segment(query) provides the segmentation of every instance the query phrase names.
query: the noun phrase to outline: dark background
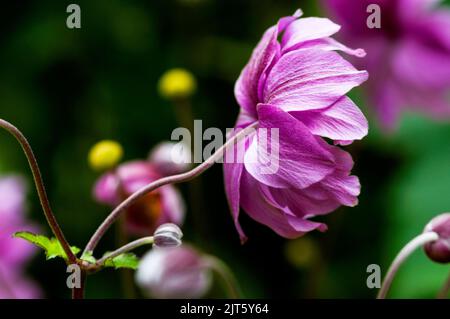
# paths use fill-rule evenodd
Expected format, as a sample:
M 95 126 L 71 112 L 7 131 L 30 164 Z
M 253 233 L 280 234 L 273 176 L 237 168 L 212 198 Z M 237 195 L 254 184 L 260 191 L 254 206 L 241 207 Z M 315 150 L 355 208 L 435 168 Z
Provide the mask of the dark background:
M 178 126 L 172 104 L 158 95 L 157 82 L 162 73 L 173 67 L 182 67 L 191 71 L 198 79 L 198 90 L 192 101 L 194 116 L 203 120 L 204 127 L 228 128 L 233 126 L 239 110 L 233 94 L 233 85 L 264 30 L 275 23 L 279 17 L 291 14 L 300 6 L 307 16 L 324 14 L 316 1 L 215 1 L 211 0 L 141 1 L 75 1 L 81 8 L 82 29 L 68 29 L 66 8 L 70 1 L 12 1 L 2 4 L 0 19 L 0 116 L 17 125 L 29 138 L 38 158 L 55 212 L 71 244 L 83 247 L 92 233 L 110 210 L 92 201 L 91 189 L 98 175 L 89 168 L 86 158 L 90 147 L 100 139 L 117 139 L 124 147 L 126 160 L 146 157 L 149 150 L 160 141 L 169 139 L 172 130 Z M 405 116 L 398 131 L 390 135 L 382 134 L 367 107 L 363 94 L 356 90 L 352 94 L 371 122 L 368 138 L 347 148 L 356 161 L 354 173 L 360 177 L 362 188 L 359 207 L 343 208 L 321 219 L 329 225 L 328 233 L 312 233 L 297 241 L 288 241 L 242 214 L 241 221 L 250 241 L 242 247 L 229 214 L 224 192 L 221 166 L 217 165 L 202 176 L 204 209 L 194 214 L 201 217 L 202 225 L 194 225 L 189 209 L 185 229 L 186 239 L 205 251 L 223 259 L 236 274 L 246 297 L 313 297 L 360 298 L 373 297 L 376 291 L 366 288 L 366 266 L 379 263 L 384 273 L 398 250 L 413 236 L 419 233 L 430 218 L 450 208 L 450 126 L 446 123 L 436 123 L 412 114 Z M 393 285 L 392 297 L 433 297 L 445 278 L 449 268 L 429 262 L 422 252 L 417 252 L 401 270 Z M 31 180 L 25 157 L 13 139 L 3 132 L 0 136 L 0 174 L 18 173 L 27 176 L 30 185 L 29 214 L 42 224 L 42 229 L 49 235 Z M 29 266 L 29 272 L 43 288 L 47 297 L 68 298 L 65 268 L 62 261 L 45 262 L 44 254 L 40 252 Z M 86 296 L 103 298 L 122 297 L 120 278 L 114 271 L 108 270 L 89 278 Z M 114 248 L 114 231 L 110 231 L 98 248 L 100 252 Z M 220 287 L 215 287 L 209 296 L 225 297 Z M 185 184 L 180 188 L 186 193 Z

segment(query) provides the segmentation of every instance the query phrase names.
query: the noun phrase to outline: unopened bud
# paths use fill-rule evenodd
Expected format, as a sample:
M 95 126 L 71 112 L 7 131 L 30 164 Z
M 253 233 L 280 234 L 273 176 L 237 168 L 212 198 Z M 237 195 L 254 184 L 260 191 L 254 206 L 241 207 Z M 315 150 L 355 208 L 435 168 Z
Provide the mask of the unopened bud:
M 163 224 L 157 228 L 154 234 L 154 246 L 162 248 L 171 247 L 176 247 L 181 245 L 181 241 L 183 234 L 181 230 L 177 225 L 171 223 Z
M 178 174 L 186 171 L 190 168 L 191 164 L 191 153 L 190 146 L 184 143 L 162 142 L 153 148 L 149 156 L 149 160 L 151 164 L 155 166 L 161 174 L 166 176 L 171 175 Z
M 436 262 L 443 263 L 450 263 L 450 213 L 444 213 L 437 216 L 430 221 L 425 227 L 424 232 L 434 232 L 438 234 L 439 238 L 435 241 L 428 243 L 424 246 L 425 251 L 429 258 Z
M 120 161 L 123 155 L 123 151 L 122 147 L 118 142 L 110 140 L 103 140 L 94 145 L 91 149 L 88 156 L 89 163 L 92 169 L 100 171 L 105 170 L 112 168 L 117 165 Z

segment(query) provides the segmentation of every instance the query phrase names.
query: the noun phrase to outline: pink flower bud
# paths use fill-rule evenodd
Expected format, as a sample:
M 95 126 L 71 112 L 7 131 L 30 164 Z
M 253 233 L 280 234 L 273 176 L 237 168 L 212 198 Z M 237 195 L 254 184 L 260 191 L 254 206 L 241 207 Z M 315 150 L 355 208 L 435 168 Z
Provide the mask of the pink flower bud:
M 178 174 L 187 171 L 190 167 L 192 162 L 191 157 L 191 151 L 188 145 L 178 143 L 168 142 L 162 142 L 153 148 L 149 156 L 149 160 L 157 169 L 161 174 L 166 176 L 171 175 Z
M 429 258 L 436 262 L 443 263 L 450 263 L 450 213 L 444 213 L 437 216 L 430 221 L 425 227 L 424 232 L 434 232 L 438 234 L 439 238 L 438 240 L 429 243 L 424 246 L 425 251 Z
M 142 288 L 143 292 L 152 297 L 157 298 L 197 298 L 201 297 L 207 292 L 211 285 L 211 271 L 206 264 L 203 256 L 195 249 L 184 244 L 183 246 L 171 248 L 154 248 L 142 258 L 136 276 L 136 282 Z

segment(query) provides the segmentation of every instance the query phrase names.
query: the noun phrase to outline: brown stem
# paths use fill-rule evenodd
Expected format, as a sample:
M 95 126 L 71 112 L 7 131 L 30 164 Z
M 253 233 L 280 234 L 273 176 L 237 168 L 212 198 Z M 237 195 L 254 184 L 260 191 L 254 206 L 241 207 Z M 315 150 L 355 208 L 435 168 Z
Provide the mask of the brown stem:
M 72 291 L 72 299 L 84 299 L 84 297 L 86 282 L 87 274 L 85 270 L 81 270 L 80 287 L 78 288 L 73 288 Z
M 446 281 L 439 292 L 437 296 L 437 299 L 446 299 L 449 293 L 450 289 L 450 273 Z
M 92 253 L 100 240 L 109 228 L 120 216 L 127 209 L 142 197 L 158 188 L 168 184 L 175 184 L 192 180 L 204 172 L 214 164 L 217 160 L 221 158 L 228 147 L 232 146 L 236 142 L 248 137 L 258 124 L 258 122 L 256 122 L 240 131 L 231 138 L 210 157 L 206 161 L 189 171 L 184 173 L 166 177 L 157 180 L 143 187 L 131 195 L 114 209 L 98 228 L 89 241 L 84 250 L 84 253 Z
M 73 264 L 77 262 L 77 259 L 71 250 L 69 245 L 52 211 L 47 195 L 40 170 L 36 158 L 28 141 L 18 128 L 4 120 L 0 119 L 0 126 L 14 136 L 21 146 L 26 156 L 33 175 L 34 180 L 41 205 L 48 223 L 53 233 L 61 244 L 64 251 L 68 258 L 68 264 Z

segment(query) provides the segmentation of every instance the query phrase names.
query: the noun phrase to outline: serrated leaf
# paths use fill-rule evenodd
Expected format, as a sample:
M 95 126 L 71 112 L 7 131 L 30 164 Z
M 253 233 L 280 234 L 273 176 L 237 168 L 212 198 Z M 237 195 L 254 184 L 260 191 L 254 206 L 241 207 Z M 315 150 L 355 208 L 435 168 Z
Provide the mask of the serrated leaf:
M 115 257 L 112 259 L 107 259 L 104 264 L 105 267 L 111 267 L 116 269 L 125 268 L 136 270 L 137 269 L 139 264 L 139 260 L 137 256 L 132 253 L 126 253 Z
M 40 235 L 25 231 L 20 232 L 15 232 L 14 237 L 23 239 L 45 250 L 47 260 L 55 258 L 60 257 L 67 260 L 67 256 L 64 251 L 59 241 L 55 238 L 49 238 L 43 235 Z M 80 248 L 71 245 L 71 250 L 75 255 L 80 252 Z
M 97 260 L 93 257 L 93 253 L 91 252 L 87 252 L 83 254 L 80 259 L 86 261 L 90 263 L 95 264 Z

